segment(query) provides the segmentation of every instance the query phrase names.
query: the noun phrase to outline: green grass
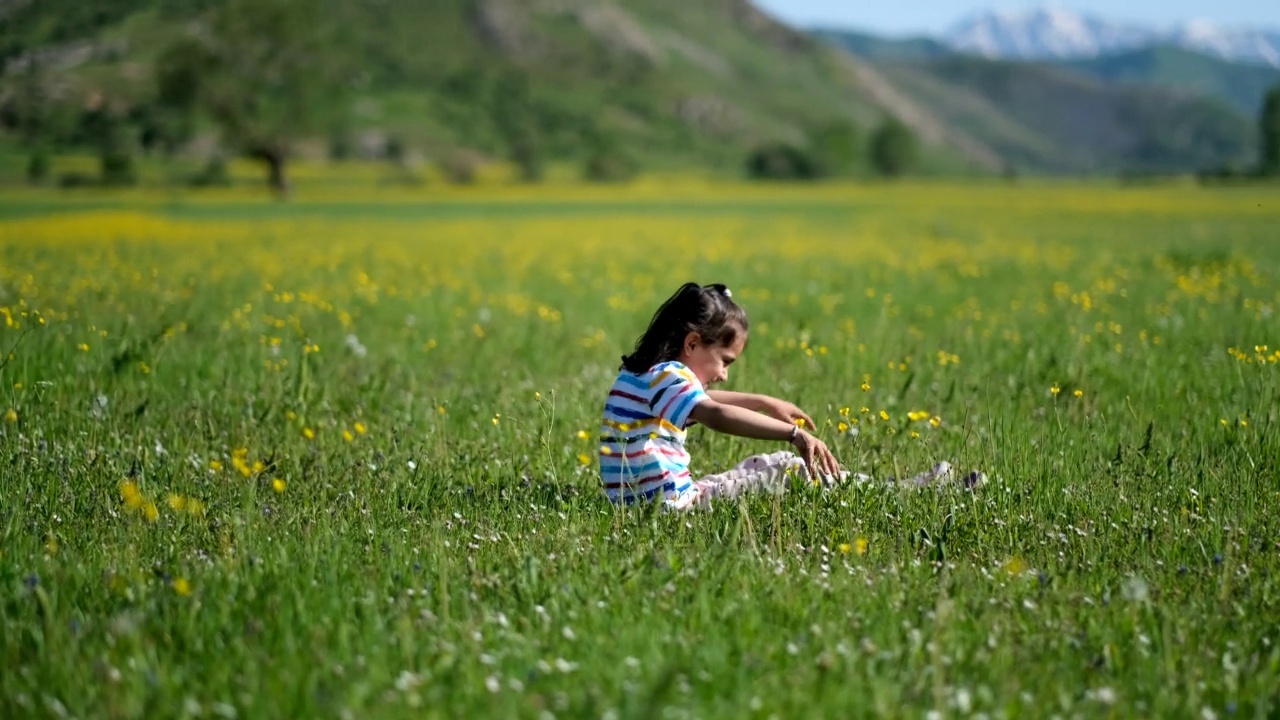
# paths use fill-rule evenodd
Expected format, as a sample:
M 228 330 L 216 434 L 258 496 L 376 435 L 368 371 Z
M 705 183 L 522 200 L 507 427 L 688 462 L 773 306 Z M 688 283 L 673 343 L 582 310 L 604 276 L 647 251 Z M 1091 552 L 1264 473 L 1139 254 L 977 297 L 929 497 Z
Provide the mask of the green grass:
M 943 716 L 1274 716 L 1276 707 L 1280 488 L 1277 205 L 1266 189 L 890 186 L 479 189 L 378 195 L 300 184 L 296 203 L 265 203 L 236 195 L 13 193 L 0 205 L 0 469 L 0 716 L 501 717 Z M 809 410 L 846 468 L 883 477 L 909 475 L 943 458 L 990 475 L 979 490 L 862 485 L 748 498 L 687 515 L 615 510 L 602 499 L 592 465 L 600 407 L 618 362 L 659 302 L 686 278 L 728 283 L 752 317 L 752 338 L 727 387 L 782 396 Z M 778 447 L 694 429 L 689 444 L 699 474 Z

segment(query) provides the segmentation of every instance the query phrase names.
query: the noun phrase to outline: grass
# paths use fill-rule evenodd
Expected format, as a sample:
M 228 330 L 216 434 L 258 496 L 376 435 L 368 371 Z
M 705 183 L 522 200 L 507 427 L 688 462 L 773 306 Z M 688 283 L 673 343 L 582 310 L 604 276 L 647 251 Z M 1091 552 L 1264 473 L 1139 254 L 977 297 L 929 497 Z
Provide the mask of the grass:
M 0 500 L 0 712 L 2 716 L 396 717 L 984 715 L 988 717 L 1275 715 L 1280 649 L 1276 647 L 1280 373 L 1275 196 L 1263 189 L 950 186 L 943 184 L 790 188 L 693 184 L 626 189 L 300 190 L 296 203 L 268 204 L 236 191 L 202 195 L 10 192 L 0 204 L 0 461 L 6 488 Z M 600 404 L 618 363 L 658 303 L 686 278 L 728 283 L 752 317 L 752 339 L 728 387 L 783 396 L 808 409 L 846 467 L 886 479 L 946 460 L 990 475 L 981 489 L 899 489 L 882 482 L 824 492 L 806 487 L 682 516 L 615 510 L 601 499 L 593 466 Z M 693 430 L 694 472 L 707 473 L 774 446 Z

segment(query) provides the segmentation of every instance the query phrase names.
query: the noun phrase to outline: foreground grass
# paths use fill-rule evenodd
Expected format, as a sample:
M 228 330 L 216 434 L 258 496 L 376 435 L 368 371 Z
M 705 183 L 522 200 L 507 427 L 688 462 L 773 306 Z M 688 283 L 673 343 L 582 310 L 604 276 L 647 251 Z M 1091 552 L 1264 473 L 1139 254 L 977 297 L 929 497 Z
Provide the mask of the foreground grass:
M 990 716 L 1271 715 L 1277 713 L 1280 471 L 1277 203 L 1261 190 L 902 187 L 817 189 L 703 188 L 697 192 L 487 191 L 442 199 L 335 197 L 278 206 L 231 197 L 98 196 L 77 202 L 31 193 L 0 201 L 0 353 L 0 461 L 7 491 L 0 496 L 0 711 L 6 716 L 743 716 L 983 714 Z M 685 517 L 613 510 L 598 495 L 592 462 L 599 406 L 617 363 L 658 303 L 684 278 L 728 282 L 753 317 L 751 343 L 729 386 L 785 396 L 808 408 L 846 466 L 881 477 L 905 475 L 944 459 L 988 472 L 982 489 L 897 490 L 882 483 L 753 499 Z M 771 446 L 693 431 L 695 470 L 705 473 Z

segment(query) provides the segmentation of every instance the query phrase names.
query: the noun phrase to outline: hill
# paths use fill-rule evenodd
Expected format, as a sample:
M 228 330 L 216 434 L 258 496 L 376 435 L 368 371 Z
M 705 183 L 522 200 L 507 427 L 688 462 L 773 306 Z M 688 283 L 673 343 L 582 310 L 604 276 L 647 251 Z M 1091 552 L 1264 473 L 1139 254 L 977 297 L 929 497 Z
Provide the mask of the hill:
M 892 61 L 931 59 L 957 54 L 954 50 L 939 40 L 922 36 L 898 38 L 892 38 L 859 31 L 820 27 L 809 30 L 814 37 L 837 46 L 858 57 L 873 61 Z
M 656 0 L 593 2 L 589 0 L 350 0 L 319 0 L 341 31 L 324 54 L 348 59 L 359 69 L 354 96 L 331 133 L 342 138 L 313 138 L 314 147 L 341 141 L 357 152 L 380 152 L 389 145 L 434 157 L 459 150 L 497 157 L 509 153 L 500 125 L 506 99 L 513 87 L 528 95 L 528 115 L 545 153 L 556 158 L 581 158 L 591 143 L 606 142 L 618 152 L 657 166 L 701 165 L 737 171 L 750 147 L 772 141 L 803 143 L 812 131 L 848 120 L 868 129 L 890 111 L 918 129 L 926 142 L 925 169 L 963 171 L 990 159 L 975 142 L 944 129 L 923 108 L 885 102 L 866 84 L 876 71 L 806 35 L 780 24 L 744 0 L 679 4 Z M 11 109 L 23 98 L 23 80 L 35 69 L 43 72 L 38 93 L 48 105 L 80 112 L 86 105 L 116 107 L 122 113 L 145 116 L 155 97 L 153 73 L 158 52 L 172 39 L 201 26 L 202 18 L 226 0 L 110 0 L 60 9 L 36 2 L 0 4 L 6 29 L 0 42 L 0 60 L 5 67 L 0 106 Z M 73 118 L 63 123 L 63 140 L 76 141 L 82 121 Z
M 1050 65 L 955 56 L 936 59 L 881 64 L 877 67 L 901 90 L 951 124 L 994 149 L 1017 170 L 1090 173 L 1119 168 L 1128 172 L 1178 172 L 1230 164 L 1247 164 L 1253 160 L 1256 144 L 1256 122 L 1218 101 L 1159 88 L 1116 86 Z
M 1267 91 L 1280 83 L 1280 68 L 1268 66 L 1226 61 L 1197 52 L 1170 45 L 1158 45 L 1125 52 L 1060 62 L 1061 66 L 1111 83 L 1152 85 L 1219 98 L 1247 115 L 1256 116 Z

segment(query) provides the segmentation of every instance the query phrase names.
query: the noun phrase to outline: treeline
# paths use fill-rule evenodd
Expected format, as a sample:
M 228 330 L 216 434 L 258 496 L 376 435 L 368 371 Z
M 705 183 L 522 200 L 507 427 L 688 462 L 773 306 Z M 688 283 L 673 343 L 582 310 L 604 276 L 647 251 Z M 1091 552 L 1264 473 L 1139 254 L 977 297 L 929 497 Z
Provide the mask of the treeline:
M 851 121 L 832 124 L 810 134 L 806 145 L 776 142 L 765 144 L 752 151 L 747 160 L 746 170 L 749 177 L 756 179 L 781 180 L 814 180 L 832 177 L 844 177 L 868 171 L 883 177 L 897 177 L 914 170 L 920 150 L 916 136 L 905 124 L 895 118 L 890 117 L 883 120 L 868 137 Z

